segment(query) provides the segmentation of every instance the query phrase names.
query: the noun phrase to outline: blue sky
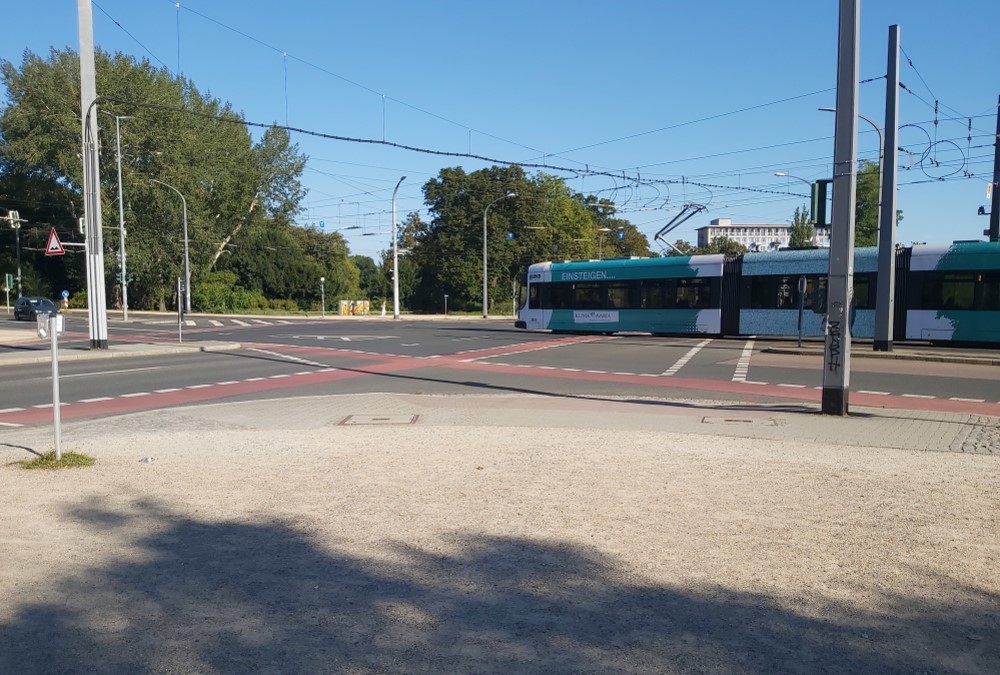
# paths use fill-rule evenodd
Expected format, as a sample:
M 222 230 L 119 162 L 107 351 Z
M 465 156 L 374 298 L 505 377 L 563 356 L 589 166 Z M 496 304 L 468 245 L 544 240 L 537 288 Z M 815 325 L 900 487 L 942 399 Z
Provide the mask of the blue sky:
M 708 207 L 669 236 L 695 241 L 694 229 L 717 217 L 744 223 L 782 223 L 808 198 L 805 184 L 773 175 L 781 171 L 809 180 L 832 175 L 834 115 L 816 109 L 835 104 L 837 0 L 595 2 L 591 0 L 360 2 L 221 0 L 153 0 L 99 0 L 93 5 L 95 42 L 104 50 L 125 52 L 181 73 L 255 122 L 275 122 L 333 135 L 548 165 L 574 189 L 612 199 L 649 239 L 690 201 Z M 903 50 L 900 119 L 900 135 L 898 207 L 905 213 L 898 238 L 902 242 L 981 238 L 989 219 L 976 215 L 992 175 L 999 79 L 995 0 L 862 1 L 861 80 L 885 76 L 888 25 L 900 24 Z M 311 191 L 300 221 L 343 231 L 354 253 L 374 256 L 389 245 L 392 189 L 405 174 L 396 204 L 400 214 L 424 210 L 421 186 L 444 166 L 460 165 L 471 171 L 490 165 L 479 160 L 436 156 L 382 146 L 292 135 L 310 159 L 303 181 Z M 44 55 L 52 47 L 78 49 L 76 2 L 36 0 L 5 8 L 6 26 L 0 57 L 19 63 L 25 48 Z M 860 112 L 878 121 L 884 118 L 885 80 L 861 84 Z M 859 157 L 878 160 L 878 137 L 867 123 L 859 122 Z M 586 169 L 623 176 L 587 175 Z M 635 176 L 655 184 L 634 185 Z

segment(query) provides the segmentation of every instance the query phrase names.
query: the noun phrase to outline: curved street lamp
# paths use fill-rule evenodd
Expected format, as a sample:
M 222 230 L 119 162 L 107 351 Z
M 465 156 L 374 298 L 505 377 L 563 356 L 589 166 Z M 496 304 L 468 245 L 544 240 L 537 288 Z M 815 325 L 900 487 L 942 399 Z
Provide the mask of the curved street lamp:
M 487 215 L 490 207 L 502 200 L 508 198 L 517 197 L 517 192 L 509 192 L 504 195 L 494 200 L 488 204 L 484 210 L 483 221 L 483 308 L 482 314 L 484 318 L 488 318 L 488 257 L 487 248 L 488 240 Z
M 795 179 L 800 181 L 810 186 L 810 189 L 813 183 L 803 178 L 789 174 L 785 172 L 776 172 L 773 174 L 777 177 L 783 177 Z
M 184 257 L 185 297 L 185 313 L 191 313 L 191 290 L 189 258 L 189 247 L 186 200 L 183 195 L 177 188 L 162 181 L 150 178 L 150 181 L 168 188 L 174 191 L 182 199 L 183 216 Z
M 879 181 L 876 231 L 881 233 L 881 224 L 882 216 L 881 212 L 882 196 L 882 179 L 884 156 L 885 151 L 884 146 L 884 133 L 881 126 L 868 116 L 858 113 L 858 117 L 866 121 L 874 128 L 878 135 L 879 139 L 878 173 Z M 836 113 L 835 108 L 822 107 L 817 110 Z

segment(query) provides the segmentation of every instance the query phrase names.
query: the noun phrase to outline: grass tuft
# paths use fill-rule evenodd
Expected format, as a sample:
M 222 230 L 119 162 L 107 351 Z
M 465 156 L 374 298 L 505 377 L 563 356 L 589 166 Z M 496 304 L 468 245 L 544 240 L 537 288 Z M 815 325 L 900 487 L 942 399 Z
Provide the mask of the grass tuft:
M 93 465 L 96 460 L 89 456 L 73 452 L 63 452 L 60 461 L 56 460 L 54 451 L 50 451 L 33 459 L 15 462 L 13 463 L 25 469 L 56 469 L 85 467 Z

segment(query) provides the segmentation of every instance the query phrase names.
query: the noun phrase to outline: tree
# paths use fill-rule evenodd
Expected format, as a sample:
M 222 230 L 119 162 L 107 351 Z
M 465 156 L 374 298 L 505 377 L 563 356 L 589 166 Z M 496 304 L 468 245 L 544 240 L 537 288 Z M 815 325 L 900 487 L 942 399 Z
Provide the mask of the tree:
M 299 180 L 306 160 L 282 129 L 270 128 L 254 143 L 242 119 L 228 104 L 201 93 L 193 83 L 131 56 L 95 52 L 97 87 L 101 94 L 99 122 L 101 185 L 105 225 L 118 220 L 114 115 L 130 115 L 121 125 L 122 168 L 130 277 L 130 305 L 165 308 L 182 268 L 181 202 L 173 192 L 147 180 L 152 177 L 172 185 L 186 197 L 193 285 L 216 270 L 237 272 L 234 288 L 271 292 L 282 288 L 280 297 L 306 302 L 315 291 L 315 281 L 305 269 L 310 258 L 302 248 L 313 240 L 297 236 L 292 222 L 305 192 Z M 46 59 L 26 51 L 19 68 L 8 62 L 0 62 L 0 74 L 10 101 L 0 116 L 0 195 L 30 223 L 50 223 L 71 242 L 82 214 L 80 143 L 79 58 L 71 50 L 52 50 Z M 81 266 L 63 262 L 38 268 L 72 291 L 83 284 Z M 340 253 L 313 259 L 313 266 L 332 262 L 343 267 L 345 288 L 351 288 L 350 269 L 338 261 L 346 254 L 346 246 Z M 105 256 L 108 286 L 116 286 L 117 255 Z M 116 253 L 119 247 L 117 227 L 105 229 L 105 246 Z M 211 276 L 213 286 L 230 284 L 230 275 Z M 117 288 L 108 288 L 107 298 L 118 297 Z
M 715 254 L 738 255 L 746 253 L 747 247 L 732 239 L 725 237 L 717 237 L 710 242 L 707 246 L 696 249 L 696 254 Z
M 879 194 L 881 177 L 878 164 L 867 160 L 863 160 L 859 162 L 857 173 L 855 225 L 855 247 L 876 246 L 878 243 L 878 227 L 880 207 Z M 902 222 L 903 216 L 902 211 L 897 209 L 896 214 L 896 222 L 897 226 Z
M 790 229 L 790 235 L 789 246 L 792 248 L 804 248 L 813 246 L 816 232 L 809 215 L 808 206 L 805 206 L 795 209 L 792 220 L 792 225 Z

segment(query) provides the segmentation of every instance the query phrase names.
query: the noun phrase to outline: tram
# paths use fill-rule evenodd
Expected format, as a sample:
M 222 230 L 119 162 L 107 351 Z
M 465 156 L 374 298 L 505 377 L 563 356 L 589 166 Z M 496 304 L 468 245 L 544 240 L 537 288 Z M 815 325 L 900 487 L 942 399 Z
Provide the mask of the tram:
M 802 335 L 821 336 L 828 267 L 828 248 L 745 253 L 737 256 L 710 255 L 555 262 L 530 264 L 523 277 L 516 328 L 571 333 L 603 333 L 634 332 L 669 335 L 703 334 L 721 336 L 797 336 L 800 296 L 804 307 Z M 1000 344 L 1000 242 L 957 242 L 946 245 L 916 245 L 898 248 L 895 257 L 894 334 L 896 340 Z M 854 260 L 853 337 L 874 337 L 877 248 L 857 248 Z

